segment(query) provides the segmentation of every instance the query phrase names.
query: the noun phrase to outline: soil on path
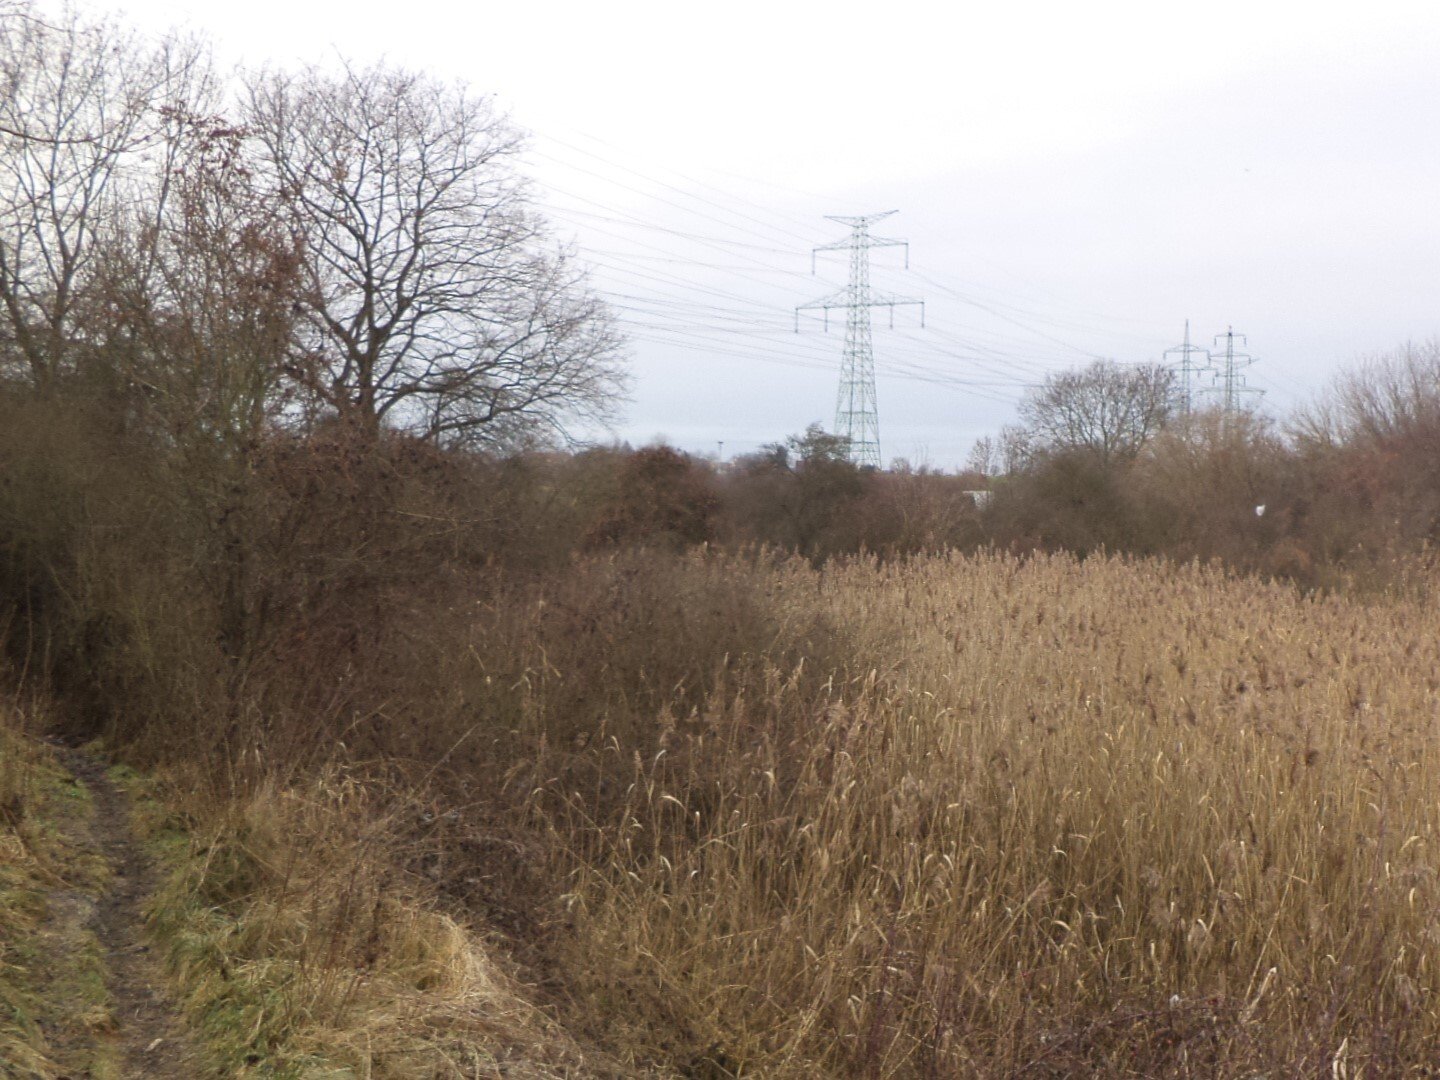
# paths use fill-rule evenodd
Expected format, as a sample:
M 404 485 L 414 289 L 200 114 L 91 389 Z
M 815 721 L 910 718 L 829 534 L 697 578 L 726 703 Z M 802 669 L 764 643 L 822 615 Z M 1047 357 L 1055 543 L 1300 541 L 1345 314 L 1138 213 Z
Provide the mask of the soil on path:
M 108 1016 L 103 1024 L 63 1024 L 49 1034 L 62 1060 L 86 1063 L 67 1075 L 68 1080 L 140 1080 L 191 1080 L 204 1072 L 198 1055 L 178 1013 L 163 995 L 157 959 L 150 953 L 144 932 L 144 904 L 155 887 L 155 872 L 132 833 L 129 795 L 108 776 L 104 762 L 82 750 L 57 747 L 59 759 L 91 797 L 93 812 L 73 840 L 103 858 L 109 868 L 108 883 L 97 893 L 58 888 L 47 898 L 50 914 L 43 932 L 54 948 L 67 949 L 98 948 L 101 972 L 108 998 Z

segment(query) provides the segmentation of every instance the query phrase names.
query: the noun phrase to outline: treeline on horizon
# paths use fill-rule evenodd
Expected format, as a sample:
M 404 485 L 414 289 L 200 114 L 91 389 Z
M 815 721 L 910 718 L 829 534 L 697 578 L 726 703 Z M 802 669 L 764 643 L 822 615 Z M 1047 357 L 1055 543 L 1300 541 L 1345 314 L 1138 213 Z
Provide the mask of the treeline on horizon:
M 504 474 L 532 492 L 531 512 L 550 516 L 546 523 L 518 511 L 511 521 L 528 557 L 636 544 L 672 549 L 704 544 L 732 549 L 771 547 L 818 562 L 837 556 L 868 554 L 889 557 L 953 550 L 1107 552 L 1209 562 L 1292 582 L 1304 588 L 1379 588 L 1406 583 L 1427 567 L 1440 518 L 1440 477 L 1433 448 L 1440 442 L 1440 341 L 1407 344 L 1343 370 L 1317 399 L 1286 418 L 1200 407 L 1186 411 L 1172 372 L 1158 365 L 1124 365 L 1107 360 L 1053 375 L 1021 401 L 1019 421 L 975 445 L 966 469 L 947 471 L 898 460 L 884 471 L 859 467 L 847 460 L 845 440 L 815 425 L 752 453 L 723 462 L 660 443 L 638 448 L 620 445 L 521 454 L 471 463 L 492 478 Z

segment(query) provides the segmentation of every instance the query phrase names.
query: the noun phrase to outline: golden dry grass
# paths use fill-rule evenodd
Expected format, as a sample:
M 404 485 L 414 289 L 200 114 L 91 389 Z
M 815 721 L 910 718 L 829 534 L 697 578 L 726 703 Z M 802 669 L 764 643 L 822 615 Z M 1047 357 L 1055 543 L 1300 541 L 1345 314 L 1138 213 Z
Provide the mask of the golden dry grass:
M 559 1027 L 529 1001 L 498 947 L 480 928 L 460 924 L 427 901 L 425 883 L 403 873 L 399 838 L 412 830 L 406 818 L 422 809 L 402 799 L 383 802 L 377 788 L 332 768 L 302 788 L 265 785 L 182 829 L 160 801 L 147 802 L 151 844 L 169 873 L 153 903 L 151 920 L 186 1012 L 216 1062 L 216 1075 L 399 1078 L 553 1077 L 608 1074 L 599 1062 L 589 1062 Z M 170 806 L 184 804 L 172 786 Z
M 1314 597 L 1210 569 L 1119 559 L 952 557 L 885 565 L 863 560 L 818 571 L 794 564 L 753 569 L 780 610 L 825 618 L 849 639 L 856 659 L 817 694 L 788 669 L 751 666 L 690 713 L 664 714 L 658 752 L 599 738 L 581 753 L 619 788 L 567 786 L 574 752 L 543 758 L 531 811 L 553 839 L 555 872 L 570 875 L 554 919 L 567 928 L 570 992 L 634 1061 L 670 1060 L 697 1075 L 810 1076 L 1292 1075 L 1391 1076 L 1430 1066 L 1440 1048 L 1440 881 L 1438 877 L 1440 612 L 1420 600 Z

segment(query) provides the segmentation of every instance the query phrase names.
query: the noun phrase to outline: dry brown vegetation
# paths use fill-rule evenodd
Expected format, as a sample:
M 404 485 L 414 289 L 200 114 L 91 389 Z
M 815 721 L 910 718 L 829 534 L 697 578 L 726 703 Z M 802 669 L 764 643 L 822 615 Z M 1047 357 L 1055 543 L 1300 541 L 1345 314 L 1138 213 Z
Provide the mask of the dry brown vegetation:
M 93 924 L 94 897 L 110 882 L 110 865 L 88 840 L 94 813 L 89 793 L 59 761 L 52 747 L 35 737 L 53 723 L 41 699 L 9 694 L 0 702 L 0 1077 L 30 1080 L 61 1080 L 74 1075 L 114 1076 L 114 1055 L 102 1035 L 114 1028 L 114 1002 L 104 979 L 105 951 Z
M 549 750 L 537 758 L 530 816 L 566 889 L 547 909 L 573 1008 L 636 1059 L 769 1076 L 1158 1075 L 1396 1075 L 1433 1059 L 1440 1031 L 1433 952 L 1440 930 L 1434 790 L 1437 649 L 1433 610 L 1422 598 L 1364 602 L 1310 596 L 1210 569 L 1115 559 L 942 557 L 908 564 L 701 568 L 761 580 L 777 609 L 844 628 L 850 655 L 813 682 L 802 665 L 761 666 L 684 709 L 662 710 L 650 747 L 607 736 L 603 719 L 582 752 Z M 569 771 L 597 778 L 585 786 L 552 776 Z
M 573 1068 L 711 1076 L 1396 1075 L 1429 1062 L 1439 1044 L 1432 954 L 1440 926 L 1433 795 L 1437 638 L 1428 594 L 1359 599 L 1314 595 L 1209 568 L 1113 558 L 949 556 L 900 563 L 771 561 L 701 555 L 584 561 L 542 587 L 430 630 L 464 635 L 417 667 L 423 682 L 439 675 L 425 727 L 372 728 L 375 752 L 422 783 L 404 809 L 332 774 L 306 798 L 265 789 L 221 833 L 269 876 L 263 888 L 208 857 L 198 881 L 214 911 L 243 910 L 244 931 L 220 952 L 265 967 L 282 942 L 302 971 L 334 980 L 326 1008 L 312 1006 L 313 982 L 280 980 L 313 1045 L 353 1043 L 398 985 L 362 961 L 383 896 L 416 886 L 477 927 L 490 927 L 522 983 L 531 1038 L 577 1040 Z M 296 894 L 334 896 L 329 912 L 284 911 L 285 860 L 324 876 Z M 431 943 L 421 970 L 436 980 L 457 955 Z M 481 1025 L 467 1036 L 490 1048 L 515 1044 Z M 317 1021 L 333 1008 L 353 1024 L 347 1036 Z M 377 1075 L 409 1075 L 378 1053 Z M 338 964 L 301 959 L 330 949 Z
M 104 732 L 123 755 L 159 771 L 152 834 L 170 872 L 154 921 L 180 997 L 226 1071 L 336 1069 L 377 1076 L 606 1075 L 758 1076 L 1394 1075 L 1430 1062 L 1439 1046 L 1432 954 L 1440 922 L 1433 797 L 1437 630 L 1425 560 L 1393 564 L 1390 590 L 1308 592 L 1209 565 L 1109 556 L 968 554 L 816 559 L 682 545 L 663 526 L 574 496 L 566 477 L 603 466 L 603 457 L 484 466 L 408 444 L 278 440 L 257 457 L 235 564 L 190 555 L 207 522 L 144 446 L 124 459 L 95 451 L 113 437 L 82 423 L 7 427 L 4 571 L 16 602 L 11 643 L 60 694 L 71 727 Z M 658 452 L 634 468 L 637 484 L 684 473 Z M 650 534 L 600 543 L 587 523 L 599 519 Z
M 1437 701 L 1434 539 L 1440 535 L 1440 345 L 1409 346 L 1346 377 L 1287 429 L 1253 416 L 1173 416 L 1164 373 L 1103 364 L 1048 380 L 977 474 L 860 470 L 819 426 L 722 466 L 669 447 L 546 449 L 568 418 L 607 414 L 621 376 L 612 321 L 533 214 L 511 162 L 519 137 L 480 97 L 383 67 L 250 75 L 237 109 L 193 42 L 147 43 L 78 14 L 0 25 L 1 248 L 0 337 L 0 649 L 27 706 L 0 707 L 0 1071 L 73 1072 L 39 1018 L 67 1014 L 110 1024 L 103 950 L 77 947 L 63 980 L 38 948 L 57 878 L 87 859 L 71 784 L 39 735 L 97 738 L 128 766 L 165 884 L 151 897 L 150 934 L 215 1076 L 300 1077 L 1371 1077 L 1422 1074 L 1440 1057 Z
M 402 872 L 405 838 L 427 811 L 415 801 L 384 797 L 393 790 L 331 769 L 302 787 L 263 786 L 223 808 L 186 814 L 174 779 L 145 804 L 150 843 L 169 873 L 152 902 L 152 931 L 164 951 L 184 1012 L 205 1036 L 216 1075 L 432 1077 L 619 1075 L 599 1054 L 584 1055 L 561 1026 L 531 1001 L 498 939 L 438 909 L 425 879 Z
M 36 1023 L 36 977 L 26 970 L 30 950 L 45 913 L 38 894 L 54 877 L 57 864 L 53 823 L 47 826 L 46 819 L 53 816 L 53 764 L 40 746 L 26 736 L 24 715 L 9 702 L 0 707 L 0 1060 L 18 1070 L 23 1068 L 42 1076 L 53 1066 Z

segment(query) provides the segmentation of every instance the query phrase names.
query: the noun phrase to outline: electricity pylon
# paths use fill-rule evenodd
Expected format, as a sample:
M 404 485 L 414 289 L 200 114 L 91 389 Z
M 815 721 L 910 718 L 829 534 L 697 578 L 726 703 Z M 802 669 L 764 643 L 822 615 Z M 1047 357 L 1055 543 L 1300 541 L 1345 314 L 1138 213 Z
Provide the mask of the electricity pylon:
M 1190 338 L 1190 324 L 1188 318 L 1185 322 L 1184 338 L 1182 344 L 1165 350 L 1163 355 L 1167 358 L 1177 354 L 1179 358 L 1177 365 L 1180 378 L 1179 397 L 1180 412 L 1186 419 L 1193 413 L 1195 389 L 1192 378 L 1211 368 L 1211 357 L 1209 351 L 1200 346 L 1192 344 Z M 1203 363 L 1194 363 L 1191 358 L 1198 354 L 1206 357 Z
M 871 330 L 870 307 L 889 306 L 892 326 L 894 306 L 920 304 L 922 325 L 924 300 L 871 292 L 869 281 L 869 249 L 876 247 L 903 246 L 906 250 L 906 266 L 908 270 L 908 241 L 874 237 L 868 232 L 871 224 L 897 212 L 890 211 L 862 216 L 826 216 L 831 220 L 851 227 L 849 239 L 815 248 L 812 252 L 812 274 L 819 251 L 850 251 L 849 281 L 845 290 L 796 307 L 796 331 L 798 332 L 800 311 L 822 310 L 828 331 L 828 312 L 833 308 L 846 308 L 846 334 L 836 410 L 835 434 L 847 440 L 849 459 L 859 466 L 881 467 L 878 415 Z
M 1243 345 L 1248 343 L 1244 335 L 1237 335 L 1231 326 L 1224 335 L 1216 335 L 1214 340 L 1217 345 L 1223 340 L 1225 347 L 1223 355 L 1220 359 L 1220 367 L 1214 376 L 1219 384 L 1210 391 L 1220 394 L 1222 401 L 1222 416 L 1228 423 L 1241 409 L 1241 396 L 1247 394 L 1259 396 L 1264 391 L 1246 385 L 1242 370 L 1256 362 L 1254 357 L 1235 348 L 1236 338 Z

